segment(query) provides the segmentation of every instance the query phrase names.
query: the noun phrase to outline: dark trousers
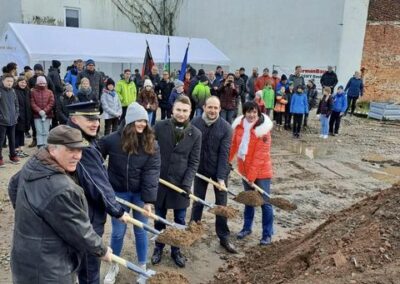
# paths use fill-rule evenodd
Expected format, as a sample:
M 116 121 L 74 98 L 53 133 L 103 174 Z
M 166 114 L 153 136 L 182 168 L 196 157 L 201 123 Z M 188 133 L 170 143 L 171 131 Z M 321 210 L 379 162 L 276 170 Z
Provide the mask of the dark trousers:
M 280 125 L 281 127 L 282 123 L 282 117 L 284 113 L 282 112 L 273 112 L 276 114 L 274 115 L 277 125 Z
M 0 125 L 0 145 L 3 145 L 5 141 L 6 135 L 8 139 L 9 151 L 10 155 L 9 153 L 10 158 L 16 156 L 15 149 L 15 125 L 11 126 L 4 126 Z M 3 159 L 2 152 L 2 147 L 0 147 L 0 159 Z
M 117 130 L 119 122 L 119 119 L 117 118 L 112 118 L 110 119 L 105 119 L 104 133 L 104 137 L 105 136 Z
M 151 119 L 151 126 L 154 126 L 156 121 L 157 111 L 153 111 Z
M 161 120 L 167 119 L 171 118 L 171 110 L 166 108 L 161 108 Z
M 216 219 L 215 226 L 216 233 L 220 240 L 227 240 L 230 234 L 230 231 L 227 224 L 227 219 L 228 218 L 216 215 Z M 194 183 L 194 195 L 204 200 L 207 192 L 208 182 L 196 177 Z M 200 203 L 194 201 L 192 208 L 191 220 L 196 221 L 201 221 L 202 217 L 203 209 L 204 206 Z M 214 186 L 215 200 L 215 204 L 218 205 L 226 206 L 227 202 L 227 193 L 219 190 Z
M 178 224 L 185 225 L 186 209 L 186 208 L 182 209 L 174 209 L 174 222 Z M 167 213 L 168 208 L 162 208 L 156 207 L 155 210 L 155 214 L 163 218 L 165 218 Z M 155 229 L 159 230 L 160 231 L 166 228 L 166 225 L 163 223 L 155 221 L 154 224 Z M 156 248 L 160 249 L 161 251 L 165 246 L 165 244 L 161 243 L 160 243 L 156 241 L 155 244 Z M 180 249 L 180 248 L 172 246 L 171 247 L 171 254 L 173 254 L 177 253 Z
M 338 133 L 340 126 L 341 119 L 340 112 L 332 111 L 330 118 L 329 125 L 329 133 L 333 133 L 338 134 Z
M 307 112 L 304 116 L 303 125 L 305 127 L 307 127 L 308 119 L 309 114 Z
M 16 130 L 15 131 L 15 148 L 18 148 L 25 145 L 24 144 L 25 135 L 24 131 Z
M 348 107 L 346 111 L 346 115 L 350 109 L 351 110 L 350 114 L 354 114 L 355 109 L 356 107 L 356 103 L 358 99 L 358 97 L 348 97 L 347 99 L 348 103 Z
M 32 131 L 32 138 L 35 139 L 36 139 L 36 128 L 34 123 L 34 119 L 32 118 L 30 122 L 31 127 Z
M 122 113 L 120 119 L 121 121 L 125 118 L 127 110 L 128 107 L 126 106 L 122 106 Z
M 80 267 L 78 271 L 78 274 L 79 284 L 100 284 L 100 266 L 101 262 L 99 258 L 96 256 L 88 254 L 84 254 Z M 98 234 L 101 238 L 104 232 L 104 225 L 99 225 L 97 226 L 93 226 L 93 228 L 97 234 Z
M 303 120 L 303 114 L 299 114 L 295 113 L 293 115 L 293 133 L 294 135 L 298 135 L 300 133 L 301 127 Z
M 291 125 L 292 115 L 289 111 L 287 112 L 285 112 L 285 127 L 286 129 L 290 129 Z

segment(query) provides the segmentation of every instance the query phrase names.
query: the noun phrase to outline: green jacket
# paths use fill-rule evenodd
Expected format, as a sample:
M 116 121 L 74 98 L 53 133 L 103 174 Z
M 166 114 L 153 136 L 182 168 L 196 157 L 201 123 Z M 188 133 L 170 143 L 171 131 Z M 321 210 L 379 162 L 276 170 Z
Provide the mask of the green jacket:
M 195 86 L 195 87 L 192 93 L 192 97 L 193 99 L 196 103 L 196 108 L 200 108 L 204 105 L 207 98 L 211 96 L 210 89 L 210 87 L 200 82 Z
M 275 97 L 274 90 L 270 87 L 264 87 L 263 91 L 262 98 L 264 102 L 266 110 L 267 109 L 273 109 L 274 107 L 274 103 Z
M 115 89 L 119 97 L 122 106 L 125 107 L 136 101 L 137 96 L 137 92 L 135 83 L 133 81 L 127 82 L 123 79 L 122 79 L 117 82 Z

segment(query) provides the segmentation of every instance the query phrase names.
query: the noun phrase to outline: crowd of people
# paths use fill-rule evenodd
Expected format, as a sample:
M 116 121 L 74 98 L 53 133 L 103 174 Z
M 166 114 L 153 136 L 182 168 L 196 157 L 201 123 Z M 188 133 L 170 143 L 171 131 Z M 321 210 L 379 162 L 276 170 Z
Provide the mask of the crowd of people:
M 100 259 L 111 262 L 111 253 L 120 256 L 131 210 L 116 200 L 120 198 L 144 209 L 146 213 L 132 212 L 134 218 L 146 224 L 151 211 L 165 219 L 168 210 L 173 210 L 175 223 L 184 225 L 190 200 L 158 182 L 161 178 L 198 197 L 205 199 L 208 183 L 196 176 L 196 172 L 209 178 L 226 188 L 232 163 L 236 160 L 238 171 L 249 181 L 243 182 L 244 190 L 251 190 L 256 184 L 269 194 L 272 176 L 271 147 L 271 132 L 275 121 L 277 131 L 292 130 L 294 138 L 299 138 L 301 129 L 307 126 L 308 114 L 313 107 L 320 116 L 322 138 L 338 134 L 341 117 L 350 109 L 352 115 L 357 98 L 363 94 L 363 85 L 358 71 L 346 86 L 337 86 L 337 76 L 331 67 L 322 77 L 323 97 L 318 103 L 315 80 L 305 82 L 300 65 L 289 77 L 265 69 L 259 77 L 257 68 L 253 68 L 251 76 L 246 76 L 244 67 L 227 74 L 220 65 L 213 71 L 196 70 L 188 64 L 183 81 L 171 79 L 168 71 L 163 71 L 161 78 L 155 65 L 151 68 L 151 73 L 142 78 L 138 71 L 125 70 L 117 82 L 96 70 L 95 63 L 91 58 L 85 62 L 77 60 L 68 69 L 64 79 L 60 77 L 60 62 L 54 59 L 46 77 L 42 65 L 36 64 L 32 70 L 28 65 L 18 77 L 16 63 L 10 63 L 4 67 L 0 87 L 0 141 L 3 145 L 7 135 L 10 162 L 15 163 L 28 156 L 23 150 L 25 137 L 32 129 L 32 147 L 38 147 L 37 151 L 11 180 L 9 186 L 9 195 L 16 212 L 11 264 L 14 283 L 73 283 L 76 271 L 80 283 L 100 283 Z M 144 228 L 134 227 L 135 242 L 138 266 L 146 271 L 148 259 L 148 237 Z M 259 245 L 268 245 L 272 242 L 274 213 L 270 204 L 266 198 L 262 210 L 262 232 Z M 232 242 L 227 218 L 216 216 L 215 229 L 221 245 L 228 253 L 238 253 Z M 252 234 L 254 207 L 245 206 L 243 228 L 237 235 L 238 240 Z M 172 246 L 170 252 L 176 266 L 184 268 L 187 260 L 180 248 Z M 150 263 L 157 265 L 162 261 L 165 244 L 156 241 Z M 106 246 L 102 239 L 107 214 L 113 218 L 110 246 Z M 110 264 L 103 283 L 114 283 L 119 270 L 118 264 Z M 194 202 L 189 220 L 198 221 L 202 220 L 203 204 Z M 227 206 L 227 193 L 214 186 L 216 205 Z M 166 225 L 155 220 L 154 228 L 161 231 Z M 104 120 L 104 135 L 100 137 L 100 119 Z M 146 283 L 146 278 L 140 274 L 136 283 Z M 158 108 L 161 112 L 160 120 L 156 120 Z M 3 158 L 0 154 L 0 166 L 4 166 Z M 104 159 L 108 159 L 108 168 L 104 166 Z

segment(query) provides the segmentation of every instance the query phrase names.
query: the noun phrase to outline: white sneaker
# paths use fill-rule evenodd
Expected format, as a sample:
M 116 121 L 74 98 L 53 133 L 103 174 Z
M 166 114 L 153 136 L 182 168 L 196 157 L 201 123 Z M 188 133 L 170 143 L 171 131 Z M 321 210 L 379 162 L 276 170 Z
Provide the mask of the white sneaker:
M 104 280 L 104 284 L 114 284 L 116 280 L 116 278 L 119 272 L 119 268 L 118 264 L 113 264 L 115 263 L 111 264 L 107 273 Z
M 320 133 L 319 138 L 323 138 L 324 136 L 325 135 L 321 134 Z
M 328 139 L 328 135 L 323 135 L 323 139 Z
M 136 284 L 146 284 L 146 280 L 147 280 L 143 275 L 139 275 L 136 280 Z M 139 265 L 140 268 L 146 271 L 146 264 L 142 265 Z

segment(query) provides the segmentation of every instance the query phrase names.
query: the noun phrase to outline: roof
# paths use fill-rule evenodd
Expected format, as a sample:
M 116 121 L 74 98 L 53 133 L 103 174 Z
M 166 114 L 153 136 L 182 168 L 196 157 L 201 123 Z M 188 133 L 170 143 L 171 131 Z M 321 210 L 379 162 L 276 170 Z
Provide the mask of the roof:
M 148 41 L 154 61 L 159 63 L 164 62 L 165 53 L 168 36 L 104 30 L 38 25 L 28 24 L 8 23 L 8 28 L 6 33 L 13 33 L 23 48 L 29 55 L 30 60 L 34 62 L 39 61 L 46 61 L 56 59 L 63 61 L 70 61 L 79 58 L 86 59 L 90 58 L 100 62 L 123 63 L 143 63 L 146 47 L 146 40 Z M 190 46 L 188 56 L 188 62 L 195 64 L 226 65 L 230 65 L 230 59 L 210 42 L 204 38 L 188 38 L 184 37 L 170 36 L 170 63 L 178 63 L 182 62 L 188 42 L 190 41 Z M 7 36 L 3 36 L 1 40 L 2 45 Z

